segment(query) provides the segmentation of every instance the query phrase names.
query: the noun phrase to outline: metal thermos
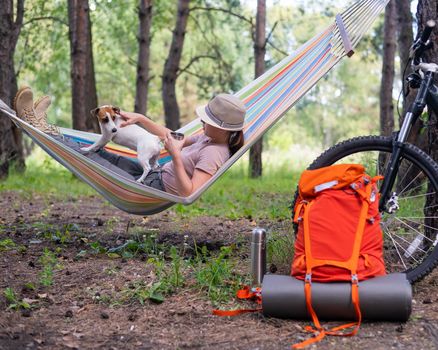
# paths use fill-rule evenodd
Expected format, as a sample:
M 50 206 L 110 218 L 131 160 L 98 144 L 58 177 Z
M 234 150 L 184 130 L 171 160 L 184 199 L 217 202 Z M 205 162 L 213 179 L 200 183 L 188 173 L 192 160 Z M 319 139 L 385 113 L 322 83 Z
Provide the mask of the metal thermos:
M 261 286 L 263 278 L 266 272 L 266 230 L 262 228 L 256 228 L 252 231 L 251 250 L 251 266 L 253 286 Z

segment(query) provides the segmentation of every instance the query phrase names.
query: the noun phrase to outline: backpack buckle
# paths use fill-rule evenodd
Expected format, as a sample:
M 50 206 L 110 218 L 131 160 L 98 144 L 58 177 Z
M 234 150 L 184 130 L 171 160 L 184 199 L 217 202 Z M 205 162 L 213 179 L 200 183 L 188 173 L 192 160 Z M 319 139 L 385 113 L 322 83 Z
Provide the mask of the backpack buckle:
M 351 277 L 351 283 L 354 284 L 358 284 L 359 280 L 358 282 L 358 278 L 357 274 L 352 274 Z
M 311 284 L 311 283 L 312 277 L 311 279 L 312 274 L 310 273 L 306 273 L 305 278 L 305 283 Z

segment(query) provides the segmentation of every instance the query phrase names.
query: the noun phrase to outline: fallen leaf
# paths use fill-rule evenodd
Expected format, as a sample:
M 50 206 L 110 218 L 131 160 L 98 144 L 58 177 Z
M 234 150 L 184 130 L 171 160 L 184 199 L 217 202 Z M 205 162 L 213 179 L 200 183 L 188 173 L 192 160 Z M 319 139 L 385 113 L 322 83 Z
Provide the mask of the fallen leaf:
M 23 300 L 22 301 L 28 304 L 33 304 L 38 302 L 38 300 L 37 299 L 23 298 Z

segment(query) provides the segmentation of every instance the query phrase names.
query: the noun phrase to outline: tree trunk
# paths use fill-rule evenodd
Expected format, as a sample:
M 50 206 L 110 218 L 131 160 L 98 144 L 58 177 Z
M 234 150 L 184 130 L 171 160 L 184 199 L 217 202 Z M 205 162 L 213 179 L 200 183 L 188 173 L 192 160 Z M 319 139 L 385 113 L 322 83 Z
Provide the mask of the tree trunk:
M 411 11 L 411 0 L 396 0 L 397 16 L 397 30 L 398 34 L 397 38 L 398 42 L 400 61 L 400 68 L 401 74 L 403 74 L 406 66 L 406 77 L 411 71 L 411 67 L 409 63 L 409 52 L 413 42 L 413 17 Z M 427 139 L 427 135 L 421 132 L 422 127 L 420 123 L 416 123 L 411 130 L 408 141 L 411 143 L 415 144 L 422 149 L 426 151 Z M 402 123 L 409 106 L 411 105 L 415 98 L 416 92 L 410 90 L 410 94 L 403 99 L 402 113 L 399 122 Z M 406 89 L 406 82 L 404 82 L 405 86 Z
M 98 126 L 97 122 L 90 117 L 90 110 L 97 106 L 97 97 L 95 83 L 91 36 L 91 25 L 88 0 L 70 0 L 68 3 L 69 27 L 69 33 L 71 53 L 71 70 L 72 92 L 72 108 L 73 128 L 78 130 L 93 131 L 98 131 Z
M 255 62 L 255 76 L 256 78 L 263 74 L 265 70 L 266 39 L 266 0 L 258 0 L 257 3 L 256 26 L 255 31 L 254 50 Z M 263 139 L 262 137 L 250 148 L 250 164 L 249 162 L 250 170 L 250 176 L 253 178 L 261 177 L 262 173 L 262 161 Z
M 381 135 L 387 136 L 391 135 L 394 129 L 394 107 L 392 95 L 393 91 L 394 75 L 394 64 L 396 48 L 396 13 L 395 0 L 391 0 L 388 4 L 385 11 L 383 47 L 383 55 L 382 74 L 380 92 L 380 129 Z
M 411 0 L 397 0 L 395 2 L 397 14 L 397 36 L 398 48 L 400 60 L 400 71 L 402 75 L 406 66 L 407 66 L 407 74 L 410 70 L 410 66 L 408 65 L 410 48 L 413 42 L 413 19 L 411 11 Z M 405 109 L 405 100 L 402 108 Z
M 18 0 L 15 21 L 14 18 L 14 5 L 12 0 L 10 1 L 4 1 L 0 7 L 0 98 L 7 104 L 12 105 L 13 98 L 17 90 L 17 84 L 15 74 L 13 59 L 17 41 L 19 36 L 23 21 L 24 7 L 24 0 Z M 16 162 L 17 166 L 22 169 L 24 168 L 24 161 L 22 139 L 21 133 L 15 126 L 8 117 L 0 113 L 0 179 L 7 177 L 11 161 Z
M 175 86 L 178 75 L 179 66 L 182 54 L 185 34 L 189 13 L 189 6 L 190 0 L 179 0 L 178 5 L 177 18 L 176 23 L 168 56 L 166 60 L 162 77 L 162 94 L 166 127 L 167 127 L 173 130 L 180 128 L 180 114 L 176 96 Z
M 438 0 L 421 0 L 418 2 L 417 13 L 417 19 L 419 31 L 422 32 L 426 26 L 426 22 L 431 19 L 437 20 L 438 12 Z M 427 147 L 428 153 L 438 162 L 438 116 L 430 109 L 429 112 L 428 142 Z M 430 37 L 430 41 L 434 44 L 431 49 L 426 51 L 423 57 L 425 62 L 438 63 L 438 45 L 436 45 L 438 38 L 437 32 L 438 28 L 435 27 Z M 435 84 L 438 84 L 438 79 L 435 75 Z
M 139 0 L 139 30 L 137 38 L 139 46 L 139 50 L 137 66 L 136 91 L 135 104 L 134 108 L 136 113 L 146 114 L 147 112 L 148 95 L 149 73 L 149 68 L 150 46 L 151 40 L 150 31 L 152 19 L 152 14 L 153 0 Z
M 436 237 L 436 229 L 438 226 L 438 219 L 436 219 L 438 215 L 438 195 L 428 196 L 428 197 L 424 206 L 424 213 L 425 217 L 429 218 L 426 224 L 426 237 L 429 237 L 431 243 Z M 423 31 L 426 25 L 426 22 L 431 19 L 437 20 L 438 12 L 438 0 L 419 0 L 417 10 L 417 20 L 419 32 Z M 432 110 L 428 110 L 429 116 L 429 123 L 427 135 L 428 140 L 426 145 L 427 151 L 434 160 L 438 162 L 438 117 Z M 430 37 L 430 41 L 434 44 L 430 50 L 426 51 L 423 57 L 425 62 L 438 63 L 438 46 L 436 43 L 438 38 L 437 31 L 437 27 L 435 27 Z M 429 183 L 428 193 L 433 193 L 433 189 Z M 437 84 L 438 80 L 436 76 L 434 83 Z M 425 249 L 429 248 L 430 244 L 424 247 Z

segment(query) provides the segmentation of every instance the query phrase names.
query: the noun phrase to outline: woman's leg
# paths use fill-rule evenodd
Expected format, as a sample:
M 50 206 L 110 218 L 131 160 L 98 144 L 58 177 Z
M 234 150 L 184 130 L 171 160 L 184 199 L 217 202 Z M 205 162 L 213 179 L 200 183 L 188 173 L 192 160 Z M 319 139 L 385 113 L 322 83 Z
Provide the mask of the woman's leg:
M 125 162 L 121 162 L 117 157 L 122 157 L 114 155 L 114 158 L 109 152 L 103 151 L 106 157 L 104 157 L 98 152 L 90 152 L 88 153 L 81 150 L 81 146 L 78 142 L 70 140 L 68 137 L 63 137 L 58 135 L 52 137 L 62 143 L 66 145 L 81 154 L 116 173 L 122 176 L 131 180 L 135 180 L 137 178 L 141 175 L 142 171 L 141 166 L 140 168 L 141 174 L 137 175 L 138 171 L 135 171 L 135 167 L 130 164 L 125 164 Z M 123 166 L 127 166 L 127 169 L 118 166 L 118 164 Z M 128 162 L 136 164 L 131 161 Z M 132 175 L 130 171 L 133 171 Z M 111 155 L 109 156 L 105 154 Z
M 143 173 L 143 168 L 136 162 L 126 158 L 119 155 L 114 154 L 104 150 L 103 148 L 96 153 L 101 157 L 105 159 L 111 163 L 127 172 L 136 178 L 139 178 Z

